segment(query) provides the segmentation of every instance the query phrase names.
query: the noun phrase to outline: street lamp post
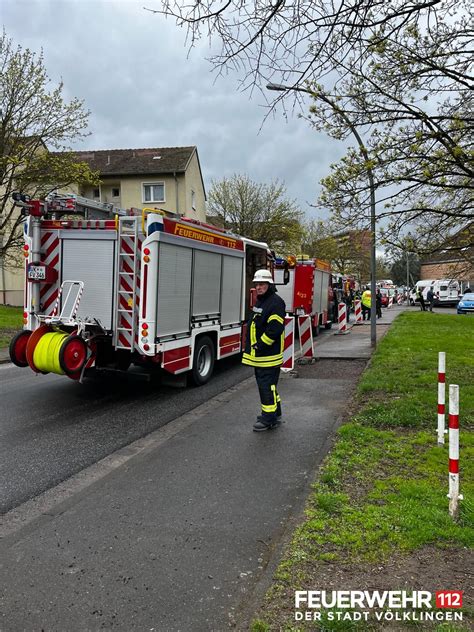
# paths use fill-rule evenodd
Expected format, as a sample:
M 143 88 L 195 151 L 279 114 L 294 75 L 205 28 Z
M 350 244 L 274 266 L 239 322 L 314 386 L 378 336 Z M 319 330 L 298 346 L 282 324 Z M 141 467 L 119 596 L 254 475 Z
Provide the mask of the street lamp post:
M 297 86 L 287 86 L 279 84 L 270 83 L 266 86 L 268 90 L 284 92 L 294 91 L 307 93 L 314 98 L 324 102 L 335 112 L 341 117 L 354 136 L 358 144 L 360 152 L 365 160 L 370 192 L 370 224 L 371 234 L 370 257 L 371 281 L 371 302 L 370 335 L 372 348 L 376 346 L 376 241 L 375 186 L 372 168 L 370 165 L 368 151 L 364 144 L 362 139 L 355 126 L 345 112 L 330 98 L 323 94 L 317 94 L 312 92 L 308 89 Z

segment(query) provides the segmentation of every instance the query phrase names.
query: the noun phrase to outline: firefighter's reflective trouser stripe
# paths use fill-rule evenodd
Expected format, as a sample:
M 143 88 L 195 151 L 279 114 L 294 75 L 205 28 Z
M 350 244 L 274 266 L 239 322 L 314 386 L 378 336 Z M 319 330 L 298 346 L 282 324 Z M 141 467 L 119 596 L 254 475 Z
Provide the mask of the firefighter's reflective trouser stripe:
M 280 367 L 271 367 L 265 368 L 255 367 L 255 374 L 260 396 L 263 420 L 270 422 L 275 421 L 277 417 L 281 416 L 281 399 L 277 390 L 277 386 L 280 373 Z

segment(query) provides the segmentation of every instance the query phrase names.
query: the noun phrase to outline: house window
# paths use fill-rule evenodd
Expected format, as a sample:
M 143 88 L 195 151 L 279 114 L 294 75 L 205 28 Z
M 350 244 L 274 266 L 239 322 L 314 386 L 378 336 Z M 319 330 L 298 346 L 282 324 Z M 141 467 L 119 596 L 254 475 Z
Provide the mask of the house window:
M 148 203 L 161 202 L 165 202 L 165 188 L 164 183 L 144 183 L 143 186 L 143 201 Z
M 98 188 L 94 188 L 93 191 L 93 197 L 96 198 L 100 198 L 100 189 Z
M 193 210 L 196 210 L 196 195 L 194 190 L 191 190 L 191 206 Z
M 112 188 L 112 197 L 119 197 L 120 193 L 120 189 L 118 188 Z

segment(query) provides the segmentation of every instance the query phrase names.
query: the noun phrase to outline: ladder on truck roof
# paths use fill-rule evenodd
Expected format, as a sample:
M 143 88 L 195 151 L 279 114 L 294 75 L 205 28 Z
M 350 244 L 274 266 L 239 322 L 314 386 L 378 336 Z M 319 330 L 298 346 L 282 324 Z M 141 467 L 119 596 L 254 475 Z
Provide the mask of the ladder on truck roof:
M 133 351 L 134 347 L 138 321 L 138 308 L 139 288 L 138 283 L 139 249 L 139 223 L 142 217 L 136 216 L 119 217 L 118 226 L 117 267 L 118 289 L 116 305 L 114 343 L 115 348 L 124 350 Z
M 46 199 L 48 213 L 63 213 L 78 214 L 82 215 L 86 218 L 98 219 L 106 217 L 112 218 L 116 215 L 122 216 L 127 214 L 126 210 L 114 207 L 112 203 L 101 202 L 83 197 L 73 194 L 62 194 L 52 193 Z

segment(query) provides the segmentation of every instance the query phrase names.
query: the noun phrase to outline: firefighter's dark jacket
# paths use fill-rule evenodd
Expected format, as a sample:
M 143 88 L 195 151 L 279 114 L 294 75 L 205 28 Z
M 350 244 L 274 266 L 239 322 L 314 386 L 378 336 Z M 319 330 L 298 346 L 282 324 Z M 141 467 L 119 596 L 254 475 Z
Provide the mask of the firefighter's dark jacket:
M 266 293 L 258 298 L 251 317 L 248 323 L 246 343 L 242 363 L 252 366 L 262 368 L 280 366 L 283 361 L 284 335 L 285 302 L 276 294 L 274 286 L 270 284 Z

